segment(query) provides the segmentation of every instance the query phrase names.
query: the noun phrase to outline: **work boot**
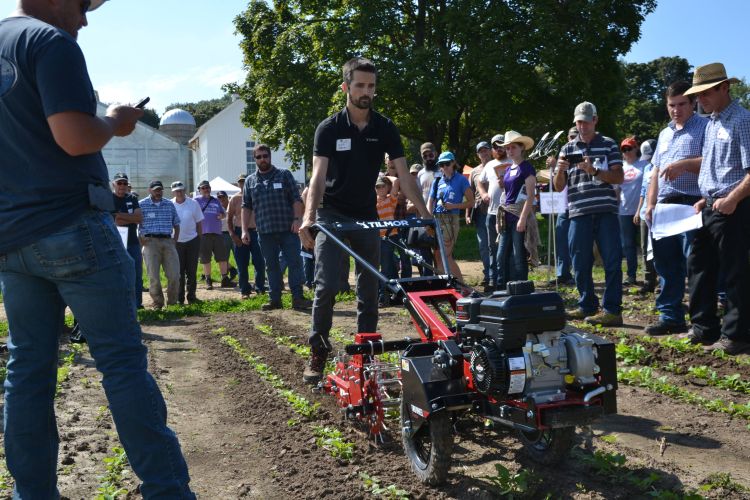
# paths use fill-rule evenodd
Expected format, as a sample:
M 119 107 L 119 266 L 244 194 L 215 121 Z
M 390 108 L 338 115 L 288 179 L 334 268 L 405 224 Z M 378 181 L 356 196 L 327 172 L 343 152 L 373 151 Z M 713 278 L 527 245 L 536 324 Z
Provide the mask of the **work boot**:
M 676 334 L 687 332 L 687 325 L 684 323 L 680 324 L 659 320 L 657 323 L 649 325 L 644 329 L 645 333 L 651 336 L 658 336 Z
M 622 326 L 623 322 L 622 316 L 618 314 L 609 313 L 605 311 L 602 311 L 594 315 L 586 317 L 585 320 L 588 323 L 592 325 L 599 325 L 605 327 Z
M 723 335 L 716 343 L 704 347 L 705 352 L 710 352 L 714 350 L 722 350 L 729 355 L 736 355 L 748 352 L 750 352 L 750 342 L 729 339 Z
M 282 305 L 281 302 L 271 301 L 267 303 L 262 305 L 261 308 L 264 311 L 269 311 L 278 309 L 282 309 Z
M 322 379 L 328 355 L 327 350 L 311 349 L 311 357 L 305 367 L 303 374 L 303 382 L 310 385 L 317 384 Z
M 213 286 L 211 277 L 207 277 L 205 281 L 206 281 L 206 289 L 209 290 L 213 290 Z
M 719 339 L 714 338 L 712 339 L 708 338 L 700 332 L 695 330 L 694 328 L 690 328 L 688 332 L 685 334 L 678 335 L 678 338 L 687 338 L 691 344 L 695 345 L 699 345 L 710 346 L 716 343 Z
M 311 300 L 307 299 L 304 297 L 293 297 L 292 302 L 292 308 L 295 310 L 306 310 L 311 308 L 313 304 Z
M 581 309 L 576 307 L 576 308 L 566 310 L 566 319 L 571 320 L 582 320 L 586 318 L 589 314 L 585 312 Z
M 234 285 L 228 275 L 222 275 L 221 284 L 221 288 L 230 288 L 234 286 Z

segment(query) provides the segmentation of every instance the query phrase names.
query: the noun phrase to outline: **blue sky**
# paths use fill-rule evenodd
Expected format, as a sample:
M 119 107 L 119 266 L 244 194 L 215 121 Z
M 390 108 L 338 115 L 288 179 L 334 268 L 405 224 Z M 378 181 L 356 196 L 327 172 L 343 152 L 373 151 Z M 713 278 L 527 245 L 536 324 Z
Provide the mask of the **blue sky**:
M 149 105 L 161 114 L 166 106 L 174 102 L 189 102 L 222 96 L 221 84 L 243 80 L 242 57 L 234 31 L 233 18 L 247 7 L 247 0 L 111 0 L 89 16 L 90 25 L 79 32 L 79 40 L 87 59 L 92 81 L 104 102 L 134 102 L 145 96 L 153 98 Z M 750 0 L 660 0 L 655 12 L 648 16 L 642 27 L 642 38 L 624 58 L 630 62 L 646 62 L 661 56 L 683 56 L 694 66 L 716 61 L 724 62 L 731 76 L 750 78 L 750 60 L 743 54 L 748 42 L 740 38 L 749 30 L 745 25 L 750 17 Z M 15 0 L 0 0 L 0 14 L 10 13 L 15 5 Z

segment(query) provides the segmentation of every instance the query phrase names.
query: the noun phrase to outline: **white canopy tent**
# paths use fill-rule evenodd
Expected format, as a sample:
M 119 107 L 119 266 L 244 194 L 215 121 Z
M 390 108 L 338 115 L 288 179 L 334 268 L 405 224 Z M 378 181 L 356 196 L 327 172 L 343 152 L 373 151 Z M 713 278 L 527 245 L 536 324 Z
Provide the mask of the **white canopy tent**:
M 223 179 L 222 177 L 218 176 L 209 182 L 211 187 L 211 194 L 215 196 L 220 191 L 225 191 L 230 198 L 232 196 L 240 191 L 239 187 L 236 186 Z

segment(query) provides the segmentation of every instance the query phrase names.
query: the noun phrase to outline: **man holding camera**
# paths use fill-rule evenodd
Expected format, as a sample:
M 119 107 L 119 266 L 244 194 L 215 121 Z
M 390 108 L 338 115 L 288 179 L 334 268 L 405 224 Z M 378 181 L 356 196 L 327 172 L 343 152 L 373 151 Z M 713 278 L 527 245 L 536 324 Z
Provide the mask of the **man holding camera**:
M 577 309 L 568 312 L 569 319 L 583 319 L 592 325 L 613 326 L 622 326 L 621 306 L 622 298 L 622 250 L 619 238 L 618 197 L 612 184 L 621 184 L 623 180 L 622 158 L 616 142 L 612 139 L 596 132 L 598 117 L 596 108 L 591 102 L 583 102 L 575 107 L 574 122 L 579 133 L 577 138 L 567 143 L 560 151 L 557 170 L 554 177 L 554 189 L 561 192 L 567 185 L 570 223 L 569 243 L 576 285 L 580 296 Z M 596 242 L 604 264 L 605 272 L 605 287 L 602 304 L 603 310 L 599 313 L 599 300 L 595 293 L 592 272 L 594 260 L 593 243 Z

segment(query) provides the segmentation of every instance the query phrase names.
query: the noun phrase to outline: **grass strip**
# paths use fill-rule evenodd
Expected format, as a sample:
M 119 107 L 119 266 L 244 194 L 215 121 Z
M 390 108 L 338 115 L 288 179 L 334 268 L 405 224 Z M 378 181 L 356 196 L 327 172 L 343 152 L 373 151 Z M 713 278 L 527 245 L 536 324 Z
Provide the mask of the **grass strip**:
M 320 407 L 319 403 L 312 403 L 289 388 L 281 377 L 273 372 L 270 366 L 262 362 L 260 358 L 247 349 L 236 339 L 227 335 L 221 336 L 221 341 L 230 347 L 242 358 L 247 361 L 260 377 L 274 388 L 287 402 L 292 408 L 294 412 L 304 418 L 312 419 L 315 418 Z

